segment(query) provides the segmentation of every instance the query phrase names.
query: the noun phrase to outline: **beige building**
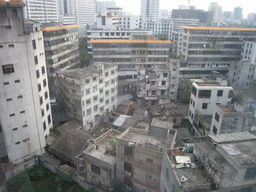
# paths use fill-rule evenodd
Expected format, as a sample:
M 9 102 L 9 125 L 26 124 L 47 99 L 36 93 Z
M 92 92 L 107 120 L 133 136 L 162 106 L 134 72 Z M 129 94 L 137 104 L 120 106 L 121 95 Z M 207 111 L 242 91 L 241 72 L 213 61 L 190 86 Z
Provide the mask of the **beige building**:
M 159 123 L 154 123 L 153 129 L 148 132 L 147 131 L 134 128 L 129 128 L 117 137 L 117 152 L 116 156 L 117 160 L 116 167 L 116 178 L 122 182 L 127 185 L 133 185 L 136 191 L 145 191 L 158 192 L 160 184 L 160 178 L 162 162 L 162 156 L 165 150 L 173 147 L 175 141 L 176 135 L 176 131 L 172 129 L 168 125 L 168 127 L 159 126 Z M 156 136 L 152 135 L 156 134 Z
M 64 69 L 70 68 L 78 64 L 79 64 L 79 55 L 78 46 L 79 48 L 78 39 L 78 31 L 79 25 L 66 25 L 62 26 L 58 25 L 56 26 L 44 27 L 42 28 L 44 39 L 45 56 L 47 67 L 48 76 L 50 93 L 51 97 L 56 96 L 56 90 L 55 81 L 56 73 Z

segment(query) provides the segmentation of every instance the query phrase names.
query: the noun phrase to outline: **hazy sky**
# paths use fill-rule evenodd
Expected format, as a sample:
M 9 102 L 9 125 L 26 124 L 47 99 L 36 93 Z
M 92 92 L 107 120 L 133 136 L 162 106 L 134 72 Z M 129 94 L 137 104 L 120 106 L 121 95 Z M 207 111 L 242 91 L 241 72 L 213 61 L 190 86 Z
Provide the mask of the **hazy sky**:
M 190 5 L 194 6 L 198 9 L 208 10 L 208 8 L 211 2 L 218 2 L 218 5 L 222 6 L 222 10 L 225 11 L 231 11 L 233 12 L 235 7 L 240 6 L 243 10 L 243 16 L 246 18 L 249 13 L 253 13 L 254 11 L 256 14 L 256 1 L 254 0 L 203 0 L 190 0 Z M 117 5 L 118 6 L 123 7 L 123 11 L 128 12 L 132 12 L 132 14 L 139 14 L 140 12 L 140 0 L 115 0 Z M 180 4 L 188 5 L 187 4 L 187 0 L 160 0 L 160 9 L 167 9 L 170 11 L 173 9 L 177 9 Z

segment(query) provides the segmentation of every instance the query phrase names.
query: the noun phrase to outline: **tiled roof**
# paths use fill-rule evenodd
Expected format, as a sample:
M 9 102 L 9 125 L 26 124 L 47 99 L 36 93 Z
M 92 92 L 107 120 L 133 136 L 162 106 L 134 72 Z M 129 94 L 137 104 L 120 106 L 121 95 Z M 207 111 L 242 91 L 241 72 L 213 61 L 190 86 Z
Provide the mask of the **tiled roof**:
M 8 5 L 9 3 L 9 5 L 20 6 L 18 5 L 24 6 L 25 4 L 25 3 L 21 1 L 23 0 L 10 0 L 8 1 L 4 0 L 0 0 L 0 6 L 4 5 Z
M 241 28 L 225 27 L 206 27 L 190 26 L 184 26 L 181 28 L 189 30 L 212 30 L 227 31 L 256 31 L 256 28 Z
M 76 24 L 72 25 L 68 25 L 58 26 L 47 27 L 43 27 L 42 30 L 44 32 L 48 32 L 61 30 L 75 28 L 79 28 L 80 26 Z
M 168 40 L 129 40 L 113 39 L 114 40 L 110 39 L 99 39 L 95 40 L 91 40 L 90 43 L 91 44 L 108 43 L 118 43 L 116 44 L 121 43 L 119 44 L 123 43 L 128 44 L 135 43 L 142 44 L 146 43 L 151 44 L 172 44 L 172 42 Z

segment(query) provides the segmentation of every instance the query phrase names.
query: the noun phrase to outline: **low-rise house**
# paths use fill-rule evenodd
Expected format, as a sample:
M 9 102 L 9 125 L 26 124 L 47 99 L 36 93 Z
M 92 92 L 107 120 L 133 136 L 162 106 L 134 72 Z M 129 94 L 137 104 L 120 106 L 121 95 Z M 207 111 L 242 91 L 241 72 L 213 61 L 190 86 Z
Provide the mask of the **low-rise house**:
M 248 132 L 242 132 L 244 133 L 239 133 L 216 135 L 212 135 L 205 138 L 197 139 L 197 141 L 194 145 L 193 155 L 188 153 L 171 156 L 172 153 L 165 152 L 163 160 L 162 167 L 160 191 L 162 192 L 167 191 L 187 192 L 210 191 L 210 190 L 217 191 L 235 192 L 240 191 L 256 191 L 256 183 L 255 179 L 256 175 L 255 166 L 256 166 L 255 151 L 256 137 Z
M 165 138 L 148 135 L 148 131 L 134 128 L 129 128 L 117 137 L 117 160 L 116 169 L 117 171 L 116 175 L 117 179 L 123 182 L 127 185 L 133 185 L 136 191 L 150 191 L 155 192 L 159 191 L 160 180 L 160 176 L 162 163 L 162 156 L 165 150 L 173 147 L 174 145 L 176 135 L 176 131 L 170 128 L 165 136 Z
M 254 116 L 256 109 L 255 110 L 256 102 L 256 92 L 253 90 L 246 90 L 238 93 L 235 93 L 238 91 L 234 91 L 234 95 L 232 101 L 233 99 L 234 104 L 226 105 L 215 105 L 214 115 L 213 115 L 212 119 L 211 130 L 211 134 L 215 134 L 232 133 L 248 131 L 252 133 L 255 133 L 256 129 L 256 123 L 255 114 Z
M 106 190 L 110 190 L 110 184 L 112 180 L 116 178 L 116 136 L 120 134 L 121 132 L 111 129 L 96 139 L 89 141 L 93 144 L 77 156 L 76 160 L 79 174 L 84 177 L 85 181 L 102 187 Z

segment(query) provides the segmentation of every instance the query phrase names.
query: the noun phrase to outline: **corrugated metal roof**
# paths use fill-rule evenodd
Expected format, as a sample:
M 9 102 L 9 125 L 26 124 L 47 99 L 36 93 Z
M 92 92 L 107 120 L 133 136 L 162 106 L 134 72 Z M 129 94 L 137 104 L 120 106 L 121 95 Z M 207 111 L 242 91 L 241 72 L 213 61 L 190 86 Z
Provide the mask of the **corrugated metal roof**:
M 228 31 L 256 31 L 256 28 L 240 28 L 224 27 L 206 27 L 190 26 L 182 26 L 183 29 L 192 30 L 213 30 Z
M 109 39 L 105 40 L 105 39 L 100 40 L 102 39 L 98 39 L 96 40 L 92 40 L 91 39 L 90 44 L 94 44 L 109 43 L 114 43 L 119 44 L 124 43 L 129 44 L 136 43 L 141 44 L 145 43 L 152 44 L 171 44 L 172 42 L 168 40 L 165 41 L 161 40 L 119 40 L 117 39 L 113 40 Z
M 240 141 L 251 140 L 255 140 L 256 138 L 256 136 L 255 136 L 250 133 L 246 131 L 247 132 L 233 133 L 226 134 L 214 135 L 209 135 L 210 138 L 214 140 L 214 142 L 221 143 L 235 142 Z
M 0 5 L 8 5 L 7 3 L 9 3 L 9 5 L 13 5 L 15 6 L 16 5 L 20 5 L 24 6 L 26 4 L 20 0 L 10 0 L 6 2 L 5 0 L 0 0 Z
M 58 26 L 47 27 L 43 27 L 42 30 L 44 32 L 48 32 L 61 30 L 75 28 L 79 28 L 80 26 L 76 24 L 72 25 L 68 25 Z

